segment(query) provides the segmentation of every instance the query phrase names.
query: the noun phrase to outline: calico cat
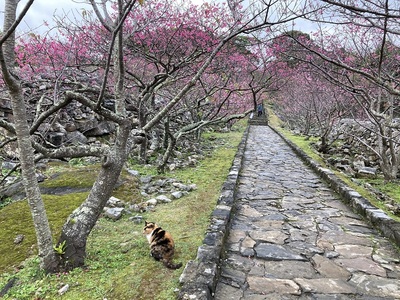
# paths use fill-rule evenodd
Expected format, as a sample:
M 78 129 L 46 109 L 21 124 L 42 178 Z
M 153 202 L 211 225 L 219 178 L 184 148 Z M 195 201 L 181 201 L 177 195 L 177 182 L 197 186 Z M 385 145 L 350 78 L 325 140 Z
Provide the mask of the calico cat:
M 145 225 L 143 229 L 143 233 L 146 237 L 150 245 L 150 253 L 153 258 L 158 261 L 161 260 L 165 266 L 171 269 L 178 269 L 182 266 L 182 262 L 177 264 L 172 263 L 172 257 L 174 253 L 174 242 L 172 237 L 170 233 L 164 230 L 153 222 L 149 222 L 145 221 Z

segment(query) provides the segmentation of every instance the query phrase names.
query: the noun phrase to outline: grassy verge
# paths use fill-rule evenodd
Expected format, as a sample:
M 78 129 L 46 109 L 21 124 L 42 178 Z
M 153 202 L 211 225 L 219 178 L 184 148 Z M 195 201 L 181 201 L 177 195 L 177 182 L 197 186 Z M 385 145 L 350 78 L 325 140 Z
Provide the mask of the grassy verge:
M 130 216 L 124 216 L 121 220 L 114 222 L 104 218 L 99 219 L 89 238 L 87 246 L 87 268 L 74 270 L 67 274 L 44 275 L 38 268 L 38 259 L 34 256 L 19 264 L 17 270 L 9 270 L 0 275 L 0 289 L 4 286 L 11 277 L 18 277 L 17 283 L 3 299 L 120 299 L 150 299 L 155 300 L 174 299 L 179 288 L 179 277 L 184 268 L 175 271 L 167 269 L 159 262 L 154 261 L 149 255 L 149 247 L 141 232 L 143 224 L 135 224 L 128 220 Z M 219 196 L 220 189 L 226 178 L 244 130 L 243 126 L 233 132 L 221 134 L 215 133 L 206 135 L 206 139 L 218 141 L 218 148 L 205 159 L 195 168 L 174 171 L 165 176 L 177 178 L 186 183 L 196 183 L 197 190 L 182 198 L 171 203 L 157 206 L 156 211 L 142 214 L 145 220 L 156 222 L 173 235 L 176 243 L 175 261 L 184 263 L 196 257 L 198 247 L 202 243 L 205 231 L 209 223 L 209 218 Z M 3 227 L 15 223 L 20 223 L 22 228 L 32 227 L 26 202 L 19 202 L 7 206 L 8 209 L 18 209 L 26 214 L 16 219 L 3 219 Z M 53 206 L 47 208 L 49 213 L 55 213 L 70 200 L 66 197 L 59 201 L 52 200 Z M 58 289 L 69 284 L 69 290 L 62 296 L 58 295 Z M 141 172 L 154 173 L 153 169 L 143 169 L 137 168 Z M 63 222 L 65 216 L 59 215 L 54 218 Z M 77 199 L 71 208 L 82 200 Z M 8 249 L 7 255 L 16 249 Z M 33 240 L 28 242 L 35 244 Z

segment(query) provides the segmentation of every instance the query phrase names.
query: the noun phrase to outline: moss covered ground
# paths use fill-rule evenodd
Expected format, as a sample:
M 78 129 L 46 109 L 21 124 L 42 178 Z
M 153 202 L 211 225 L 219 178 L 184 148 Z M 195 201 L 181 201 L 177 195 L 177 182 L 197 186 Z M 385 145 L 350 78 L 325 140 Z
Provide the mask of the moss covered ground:
M 39 269 L 39 263 L 35 253 L 35 240 L 29 210 L 25 200 L 8 205 L 0 210 L 0 225 L 8 230 L 1 235 L 0 258 L 6 258 L 1 261 L 0 290 L 10 278 L 17 277 L 17 282 L 3 299 L 107 299 L 174 299 L 179 288 L 179 277 L 184 268 L 173 270 L 166 269 L 161 263 L 153 260 L 149 255 L 149 248 L 146 240 L 141 233 L 143 224 L 134 224 L 127 215 L 115 222 L 104 218 L 99 219 L 88 240 L 86 267 L 76 269 L 66 274 L 44 274 Z M 230 133 L 209 133 L 204 135 L 204 140 L 219 146 L 195 167 L 167 173 L 165 176 L 177 178 L 185 183 L 196 183 L 197 189 L 186 196 L 171 203 L 158 205 L 156 211 L 142 214 L 145 220 L 157 222 L 174 236 L 176 247 L 175 261 L 185 264 L 196 257 L 197 249 L 202 243 L 209 219 L 218 198 L 221 187 L 225 180 L 243 133 L 245 124 L 241 123 Z M 59 235 L 61 227 L 69 213 L 85 199 L 87 193 L 75 193 L 66 195 L 45 195 L 44 199 L 55 238 Z M 47 183 L 47 188 L 70 185 L 73 181 L 75 187 L 90 187 L 93 182 L 89 178 L 95 179 L 91 172 L 96 172 L 95 166 L 69 166 L 67 171 L 73 172 L 65 175 L 63 169 L 54 169 L 54 179 L 58 183 Z M 137 182 L 129 182 L 115 191 L 116 196 L 133 201 L 140 197 L 137 187 Z M 155 168 L 143 168 L 139 166 L 130 166 L 140 171 L 142 175 L 155 174 Z M 26 235 L 23 243 L 19 245 L 12 244 L 15 236 L 20 233 Z M 67 284 L 69 289 L 63 296 L 58 295 L 58 289 Z M 79 179 L 76 174 L 82 174 L 84 178 Z

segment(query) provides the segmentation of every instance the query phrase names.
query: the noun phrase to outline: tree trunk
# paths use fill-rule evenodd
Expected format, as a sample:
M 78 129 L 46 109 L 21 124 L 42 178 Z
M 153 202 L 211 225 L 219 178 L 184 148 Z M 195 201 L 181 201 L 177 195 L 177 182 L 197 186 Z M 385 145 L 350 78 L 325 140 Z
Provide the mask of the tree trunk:
M 163 149 L 167 149 L 168 147 L 169 142 L 170 126 L 170 122 L 169 117 L 166 117 L 165 121 L 164 122 L 164 126 L 163 139 L 162 143 L 163 147 Z
M 162 162 L 160 163 L 158 167 L 158 171 L 159 173 L 163 173 L 165 172 L 165 168 L 172 153 L 176 145 L 176 143 L 177 139 L 174 136 L 174 135 L 169 132 L 166 132 L 169 138 L 168 141 L 168 146 L 163 156 Z
M 95 225 L 108 200 L 111 196 L 113 191 L 127 158 L 127 145 L 130 132 L 133 128 L 133 124 L 127 118 L 126 122 L 118 127 L 114 145 L 104 159 L 101 169 L 88 197 L 68 218 L 63 227 L 59 243 L 65 242 L 66 247 L 65 252 L 62 257 L 62 263 L 65 269 L 68 270 L 84 265 L 86 256 L 86 245 L 88 236 Z M 121 116 L 126 116 L 125 104 L 123 46 L 122 25 L 118 34 L 115 52 L 115 73 L 117 77 L 115 88 L 116 104 L 116 113 Z M 122 10 L 122 2 L 119 2 L 120 19 Z
M 145 138 L 141 144 L 140 143 L 138 157 L 139 163 L 143 165 L 146 164 L 147 160 L 147 156 L 148 140 L 146 136 Z M 139 106 L 139 127 L 142 128 L 146 124 L 146 120 L 147 118 L 145 110 L 143 107 Z
M 34 159 L 34 152 L 30 138 L 30 130 L 27 118 L 26 107 L 20 83 L 9 71 L 14 66 L 14 54 L 15 38 L 11 34 L 7 41 L 2 46 L 0 50 L 0 58 L 3 77 L 9 91 L 14 120 L 15 131 L 19 150 L 19 157 L 21 165 L 22 175 L 24 185 L 33 220 L 37 241 L 41 268 L 47 272 L 52 272 L 56 271 L 58 265 L 53 247 L 52 236 L 43 201 L 40 192 L 37 180 Z M 4 31 L 8 30 L 16 18 L 16 11 L 19 0 L 6 0 Z
M 62 257 L 62 263 L 66 270 L 69 270 L 78 267 L 83 266 L 86 255 L 86 246 L 87 238 L 95 225 L 109 198 L 111 197 L 113 189 L 120 175 L 122 169 L 127 158 L 127 142 L 131 127 L 127 125 L 119 128 L 119 130 L 115 144 L 113 148 L 105 159 L 96 181 L 93 186 L 88 197 L 68 218 L 63 227 L 59 243 L 66 241 L 66 246 L 65 253 Z
M 4 20 L 3 33 L 8 31 L 16 20 L 16 12 L 19 0 L 6 0 L 5 3 Z M 3 47 L 4 55 L 8 68 L 13 68 L 15 61 L 15 50 L 14 52 L 15 44 L 15 33 L 14 30 L 6 41 L 4 41 Z

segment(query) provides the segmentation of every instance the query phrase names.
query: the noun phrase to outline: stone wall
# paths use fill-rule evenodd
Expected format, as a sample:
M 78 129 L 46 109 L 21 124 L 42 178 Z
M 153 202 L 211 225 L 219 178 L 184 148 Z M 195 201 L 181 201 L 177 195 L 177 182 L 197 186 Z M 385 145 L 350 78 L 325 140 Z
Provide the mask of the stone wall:
M 43 143 L 43 138 L 56 147 L 63 145 L 74 144 L 86 144 L 91 142 L 95 142 L 97 137 L 109 135 L 115 131 L 115 125 L 105 120 L 101 117 L 79 103 L 72 103 L 63 108 L 56 114 L 47 119 L 40 125 L 39 130 L 40 138 L 36 135 L 38 141 Z M 27 110 L 31 120 L 40 113 L 54 105 L 53 101 L 49 97 L 42 100 L 34 100 L 28 103 Z M 5 97 L 0 100 L 0 117 L 5 120 L 12 123 L 13 118 L 10 101 Z M 10 143 L 2 151 L 2 155 L 12 159 L 18 157 L 17 149 L 15 143 Z M 113 110 L 114 103 L 111 99 L 104 104 L 109 106 Z M 6 130 L 0 128 L 2 136 L 7 136 Z
M 337 168 L 352 176 L 375 176 L 380 170 L 378 157 L 371 148 L 376 149 L 377 147 L 377 137 L 376 130 L 373 123 L 368 121 L 363 121 L 351 119 L 342 119 L 333 129 L 329 137 L 329 139 L 332 144 L 327 156 L 327 162 Z M 398 131 L 394 133 L 397 135 L 397 139 L 400 144 L 400 131 Z

